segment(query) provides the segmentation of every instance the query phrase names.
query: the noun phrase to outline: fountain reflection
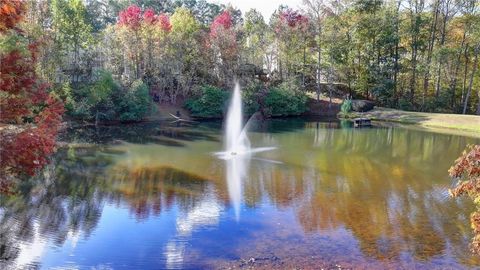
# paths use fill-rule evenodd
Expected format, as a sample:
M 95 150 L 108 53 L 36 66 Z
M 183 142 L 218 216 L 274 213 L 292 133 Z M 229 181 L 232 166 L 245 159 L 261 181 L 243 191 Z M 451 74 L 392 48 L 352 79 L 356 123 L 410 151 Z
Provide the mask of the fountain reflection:
M 249 169 L 250 161 L 250 155 L 242 155 L 226 160 L 226 169 L 227 173 L 226 175 L 228 191 L 229 197 L 233 207 L 237 221 L 239 220 L 241 202 L 243 197 L 243 183 L 247 175 Z

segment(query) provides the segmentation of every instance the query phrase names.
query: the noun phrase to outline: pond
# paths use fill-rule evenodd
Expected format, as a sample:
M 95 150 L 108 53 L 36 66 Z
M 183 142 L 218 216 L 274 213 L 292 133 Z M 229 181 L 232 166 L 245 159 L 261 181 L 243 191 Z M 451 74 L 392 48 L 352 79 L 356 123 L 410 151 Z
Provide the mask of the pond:
M 0 198 L 0 269 L 40 268 L 83 269 L 219 269 L 255 267 L 261 269 L 307 268 L 404 269 L 458 269 L 480 267 L 480 259 L 468 252 L 472 234 L 469 217 L 474 208 L 469 199 L 450 199 L 448 192 L 453 183 L 447 172 L 452 163 L 461 153 L 467 144 L 480 143 L 479 139 L 430 132 L 395 126 L 356 129 L 346 122 L 302 120 L 293 118 L 256 123 L 249 135 L 253 147 L 277 147 L 273 150 L 259 153 L 239 164 L 220 159 L 213 154 L 222 150 L 222 122 L 197 123 L 185 126 L 160 122 L 94 128 L 82 127 L 66 131 L 61 138 L 68 146 L 60 148 L 53 161 L 40 175 L 21 184 L 18 195 Z

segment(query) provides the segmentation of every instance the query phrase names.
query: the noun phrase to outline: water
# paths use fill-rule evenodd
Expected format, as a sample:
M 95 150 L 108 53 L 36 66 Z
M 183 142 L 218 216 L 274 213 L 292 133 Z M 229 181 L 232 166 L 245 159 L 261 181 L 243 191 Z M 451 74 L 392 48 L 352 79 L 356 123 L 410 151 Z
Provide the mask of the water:
M 181 127 L 162 123 L 155 123 L 70 130 L 62 136 L 62 140 L 75 143 L 59 151 L 50 167 L 39 177 L 22 183 L 20 193 L 13 197 L 0 196 L 0 269 L 44 268 L 79 269 L 176 269 L 247 268 L 252 266 L 262 269 L 320 268 L 338 265 L 360 269 L 467 269 L 480 267 L 480 260 L 469 253 L 468 244 L 472 235 L 468 218 L 474 206 L 468 199 L 450 199 L 447 191 L 452 183 L 447 174 L 449 166 L 469 143 L 480 143 L 478 139 L 396 127 L 377 127 L 365 129 L 355 129 L 344 123 L 290 119 L 268 121 L 254 126 L 248 135 L 252 148 L 263 146 L 278 146 L 275 150 L 256 153 L 243 164 L 241 159 L 222 160 L 211 154 L 223 150 L 222 122 L 211 122 Z

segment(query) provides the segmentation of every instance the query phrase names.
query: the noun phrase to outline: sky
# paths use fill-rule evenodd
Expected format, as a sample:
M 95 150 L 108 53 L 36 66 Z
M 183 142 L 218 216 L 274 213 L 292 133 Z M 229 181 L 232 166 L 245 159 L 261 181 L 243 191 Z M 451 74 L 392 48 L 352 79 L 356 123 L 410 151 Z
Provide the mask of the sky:
M 230 3 L 233 6 L 239 8 L 243 14 L 252 8 L 254 8 L 261 12 L 267 22 L 273 12 L 277 9 L 279 5 L 284 4 L 282 5 L 287 5 L 292 8 L 296 9 L 300 8 L 301 4 L 302 4 L 302 0 L 207 0 L 207 2 L 215 3 L 220 4 L 226 4 Z

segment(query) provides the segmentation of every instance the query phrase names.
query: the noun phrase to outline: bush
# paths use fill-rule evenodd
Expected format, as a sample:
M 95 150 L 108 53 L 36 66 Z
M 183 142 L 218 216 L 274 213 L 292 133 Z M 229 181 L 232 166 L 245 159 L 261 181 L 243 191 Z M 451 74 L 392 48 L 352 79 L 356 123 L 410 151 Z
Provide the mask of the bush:
M 272 116 L 282 116 L 299 115 L 306 111 L 306 105 L 307 97 L 298 87 L 288 83 L 278 85 L 280 86 L 272 88 L 267 91 L 262 91 L 263 84 L 251 84 L 245 87 L 242 92 L 244 111 L 245 115 L 252 115 L 263 107 L 265 114 Z M 213 86 L 203 86 L 200 97 L 196 99 L 190 99 L 185 102 L 185 107 L 191 112 L 192 116 L 204 118 L 221 118 L 226 108 L 226 105 L 231 93 Z
M 263 85 L 259 83 L 251 83 L 242 89 L 242 94 L 244 113 L 248 115 L 251 115 L 258 111 L 260 107 L 259 102 L 260 96 L 262 92 L 262 89 Z
M 440 113 L 449 113 L 451 112 L 450 107 L 450 100 L 451 96 L 450 93 L 442 91 L 438 98 L 434 96 L 432 97 L 427 97 L 426 100 L 423 110 L 427 112 Z
M 70 113 L 74 117 L 86 120 L 113 120 L 116 114 L 113 103 L 113 95 L 118 94 L 120 87 L 113 79 L 111 73 L 104 71 L 99 71 L 97 75 L 98 79 L 92 83 L 81 86 L 74 92 L 74 106 Z
M 280 116 L 299 115 L 306 111 L 306 106 L 307 98 L 305 94 L 295 87 L 293 87 L 288 83 L 284 83 L 276 87 L 270 89 L 267 94 L 265 98 L 265 102 L 266 110 L 270 116 Z
M 63 101 L 65 109 L 69 113 L 73 112 L 75 107 L 75 102 L 73 98 L 73 91 L 71 87 L 70 83 L 66 82 L 66 83 L 56 85 L 52 88 L 51 92 L 55 94 L 57 97 Z
M 347 114 L 352 111 L 352 100 L 350 99 L 345 99 L 342 104 L 341 107 L 341 111 L 343 115 Z
M 150 109 L 151 105 L 151 99 L 148 88 L 141 80 L 136 80 L 132 85 L 130 89 L 121 94 L 118 98 L 118 103 L 119 105 L 117 110 L 118 116 L 120 121 L 139 121 L 143 119 L 148 113 Z
M 200 97 L 195 99 L 190 99 L 185 102 L 185 107 L 191 112 L 192 116 L 198 117 L 211 118 L 218 118 L 222 117 L 227 99 L 228 101 L 229 93 L 221 89 L 213 86 L 208 85 L 206 86 L 202 86 L 201 91 L 202 92 Z
M 410 101 L 407 96 L 403 96 L 399 98 L 398 103 L 398 107 L 400 110 L 404 110 L 409 111 L 414 110 L 414 107 Z
M 75 91 L 74 100 L 70 115 L 78 119 L 91 120 L 105 120 L 109 121 L 113 120 L 128 121 L 140 121 L 147 115 L 151 106 L 151 99 L 148 88 L 141 80 L 135 81 L 130 88 L 123 89 L 119 84 L 117 84 L 110 73 L 105 71 L 98 72 L 98 79 L 92 83 L 80 87 Z

